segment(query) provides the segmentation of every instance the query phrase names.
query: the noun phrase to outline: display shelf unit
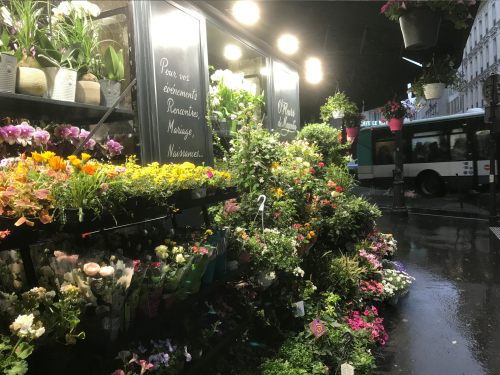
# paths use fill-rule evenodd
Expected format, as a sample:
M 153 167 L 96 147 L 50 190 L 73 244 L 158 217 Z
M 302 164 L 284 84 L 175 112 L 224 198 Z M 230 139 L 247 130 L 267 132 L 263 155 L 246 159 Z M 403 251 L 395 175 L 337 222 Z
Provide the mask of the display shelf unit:
M 0 92 L 0 107 L 8 116 L 42 120 L 54 122 L 69 123 L 77 125 L 82 124 L 93 124 L 98 122 L 103 116 L 109 108 L 102 106 L 56 100 L 28 95 Z M 115 109 L 105 121 L 111 122 L 132 120 L 135 116 L 134 111 L 126 109 Z

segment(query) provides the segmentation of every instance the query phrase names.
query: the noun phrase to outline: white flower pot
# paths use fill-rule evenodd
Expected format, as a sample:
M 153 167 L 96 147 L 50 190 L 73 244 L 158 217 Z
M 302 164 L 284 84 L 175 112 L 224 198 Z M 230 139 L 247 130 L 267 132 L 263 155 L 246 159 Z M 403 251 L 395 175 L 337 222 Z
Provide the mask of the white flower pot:
M 332 113 L 332 117 L 335 119 L 339 119 L 344 117 L 344 111 L 333 111 Z
M 45 74 L 43 70 L 37 68 L 27 67 L 18 67 L 16 83 L 16 92 L 23 94 L 35 96 L 42 96 L 46 93 L 47 89 L 47 80 Z
M 0 53 L 0 92 L 7 92 L 14 93 L 15 91 L 16 84 L 17 62 L 17 58 L 12 55 L 4 53 Z
M 76 85 L 77 75 L 77 71 L 65 68 L 53 67 L 43 68 L 46 75 L 48 88 L 47 93 L 48 97 L 52 99 L 64 101 L 75 101 Z
M 443 94 L 445 88 L 445 84 L 441 83 L 432 83 L 430 84 L 423 85 L 424 95 L 427 100 L 436 99 L 440 99 Z
M 100 85 L 98 82 L 90 81 L 77 81 L 76 86 L 76 90 L 75 101 L 78 102 L 87 104 L 100 105 Z
M 100 85 L 101 93 L 101 105 L 108 107 L 111 107 L 114 103 L 119 97 L 121 92 L 121 82 L 114 81 L 106 79 L 99 81 Z M 121 107 L 118 103 L 117 108 Z

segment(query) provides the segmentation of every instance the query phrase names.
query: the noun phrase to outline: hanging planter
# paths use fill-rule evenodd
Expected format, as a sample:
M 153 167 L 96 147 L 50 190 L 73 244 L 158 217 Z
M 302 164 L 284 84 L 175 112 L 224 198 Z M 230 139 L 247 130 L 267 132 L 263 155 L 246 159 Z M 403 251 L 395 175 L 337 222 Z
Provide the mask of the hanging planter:
M 336 111 L 332 111 L 332 118 L 335 119 L 340 119 L 344 117 L 344 112 L 343 110 L 340 110 Z
M 399 19 L 400 26 L 402 33 L 406 50 L 424 50 L 435 46 L 437 43 L 441 20 L 440 14 L 426 7 L 415 7 L 407 10 Z
M 429 100 L 434 99 L 439 99 L 443 95 L 445 87 L 445 83 L 431 83 L 423 85 L 423 87 L 424 95 L 425 99 Z
M 75 101 L 76 84 L 77 76 L 77 71 L 71 69 L 55 67 L 48 67 L 43 69 L 45 73 L 47 81 L 47 96 L 52 99 L 71 102 Z
M 35 96 L 42 96 L 46 93 L 47 89 L 47 80 L 45 74 L 42 69 L 30 67 L 26 67 L 20 66 L 18 68 L 16 80 L 16 91 L 17 93 Z
M 348 127 L 346 128 L 347 140 L 350 141 L 354 141 L 358 135 L 359 133 L 359 127 Z
M 14 93 L 15 91 L 16 84 L 17 62 L 17 58 L 10 54 L 4 53 L 0 53 L 0 92 L 7 92 Z
M 389 120 L 389 125 L 391 132 L 401 131 L 403 124 L 403 119 L 401 118 L 393 118 Z

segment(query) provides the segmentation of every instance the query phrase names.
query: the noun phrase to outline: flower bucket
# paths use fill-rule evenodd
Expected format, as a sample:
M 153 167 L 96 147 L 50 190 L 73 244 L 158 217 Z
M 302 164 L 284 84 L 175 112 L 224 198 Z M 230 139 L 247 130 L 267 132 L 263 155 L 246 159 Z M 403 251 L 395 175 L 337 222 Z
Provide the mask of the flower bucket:
M 391 132 L 393 132 L 401 130 L 403 125 L 403 119 L 399 119 L 393 118 L 389 120 L 389 125 Z
M 100 104 L 107 107 L 111 107 L 114 103 L 119 97 L 121 92 L 121 82 L 109 80 L 110 79 L 104 79 L 99 81 L 101 93 L 101 102 Z M 120 108 L 120 104 L 118 104 L 116 108 Z
M 53 67 L 49 67 L 43 69 L 45 73 L 47 81 L 47 95 L 49 98 L 57 100 L 74 102 L 76 89 L 77 72 L 74 70 L 63 68 Z
M 16 91 L 17 93 L 35 96 L 42 96 L 46 93 L 47 89 L 47 81 L 46 76 L 43 70 L 37 68 L 25 67 L 18 67 L 16 81 Z
M 429 100 L 434 99 L 439 99 L 443 95 L 445 87 L 445 84 L 441 83 L 430 83 L 432 84 L 427 84 L 423 86 L 424 93 L 425 99 Z
M 96 105 L 100 105 L 100 85 L 98 82 L 88 81 L 77 81 L 76 88 L 75 101 L 81 103 Z
M 424 6 L 420 7 L 414 7 L 407 10 L 399 19 L 400 26 L 403 36 L 405 48 L 408 50 L 424 50 L 433 47 L 437 44 L 438 37 L 441 20 L 440 14 Z
M 14 93 L 15 91 L 16 84 L 17 62 L 17 58 L 12 55 L 4 53 L 0 53 L 0 92 L 7 92 Z
M 202 284 L 207 285 L 209 285 L 213 283 L 215 273 L 216 265 L 216 260 L 217 256 L 213 255 L 210 260 L 208 264 L 205 272 L 202 278 Z
M 358 135 L 359 131 L 359 127 L 350 127 L 352 128 L 347 127 L 346 129 L 347 139 L 349 141 L 353 141 Z
M 191 258 L 186 266 L 186 271 L 181 279 L 177 293 L 180 299 L 185 299 L 188 295 L 198 293 L 201 283 L 202 278 L 205 273 L 211 258 L 207 255 L 201 256 L 195 256 Z

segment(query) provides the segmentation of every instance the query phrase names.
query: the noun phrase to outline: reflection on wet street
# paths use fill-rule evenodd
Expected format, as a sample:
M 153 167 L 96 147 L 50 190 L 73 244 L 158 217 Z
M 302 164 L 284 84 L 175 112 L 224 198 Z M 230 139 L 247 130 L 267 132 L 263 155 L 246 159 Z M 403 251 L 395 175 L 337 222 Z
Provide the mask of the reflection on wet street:
M 383 352 L 378 374 L 458 375 L 500 374 L 500 256 L 498 251 L 490 251 L 487 222 L 467 219 L 459 219 L 413 214 L 408 218 L 392 218 L 387 214 L 378 221 L 382 232 L 392 232 L 398 241 L 398 253 L 395 257 L 407 264 L 408 272 L 416 278 L 408 296 L 402 299 L 396 307 L 388 307 L 385 315 L 390 340 Z

